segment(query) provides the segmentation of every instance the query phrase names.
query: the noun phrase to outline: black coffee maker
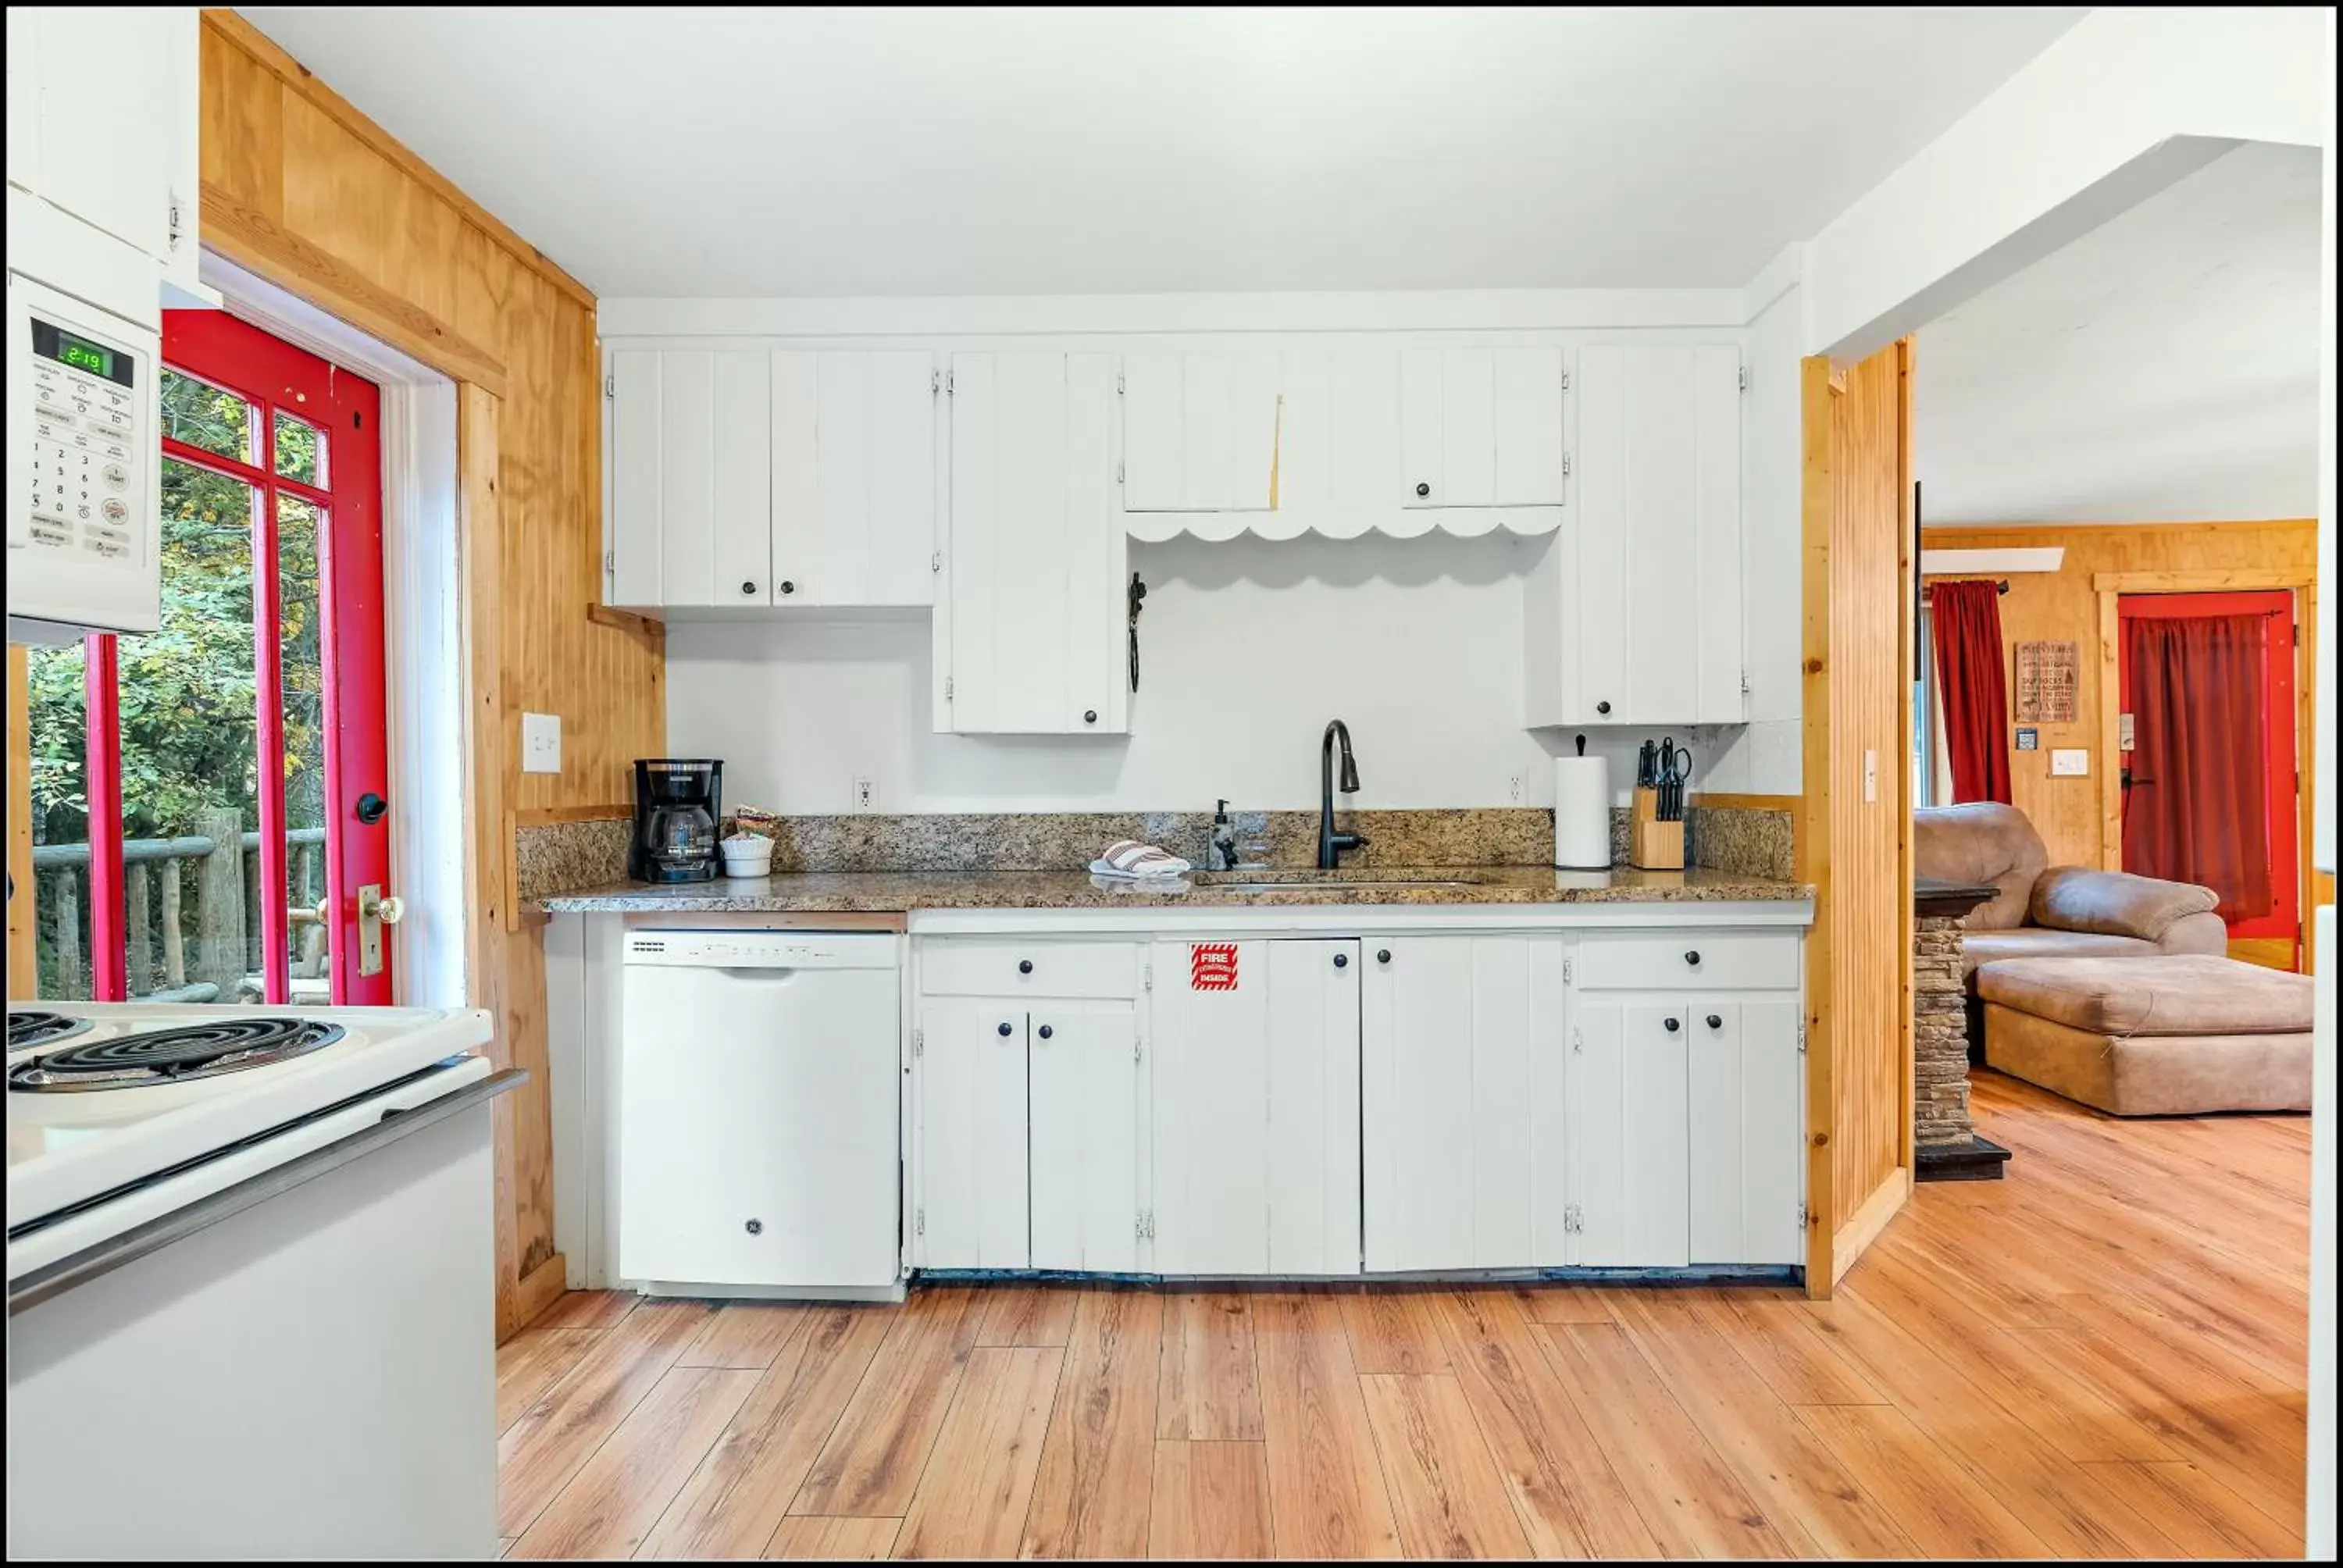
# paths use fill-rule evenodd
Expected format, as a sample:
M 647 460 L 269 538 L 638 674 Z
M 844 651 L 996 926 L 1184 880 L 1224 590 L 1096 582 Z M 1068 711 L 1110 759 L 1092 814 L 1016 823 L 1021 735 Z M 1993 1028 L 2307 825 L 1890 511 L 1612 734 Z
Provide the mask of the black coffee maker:
M 721 760 L 700 759 L 649 759 L 635 760 L 636 792 L 633 836 L 629 846 L 628 876 L 637 881 L 681 882 L 714 879 L 720 870 L 719 838 Z

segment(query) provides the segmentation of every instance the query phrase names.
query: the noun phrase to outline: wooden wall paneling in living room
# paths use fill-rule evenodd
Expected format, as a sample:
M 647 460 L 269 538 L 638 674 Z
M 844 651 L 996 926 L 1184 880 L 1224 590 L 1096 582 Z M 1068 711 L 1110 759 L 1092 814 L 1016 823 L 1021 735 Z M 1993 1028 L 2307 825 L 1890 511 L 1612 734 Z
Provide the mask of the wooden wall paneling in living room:
M 505 829 L 509 810 L 594 804 L 628 797 L 628 764 L 664 748 L 664 653 L 659 639 L 590 620 L 585 611 L 599 596 L 598 370 L 593 296 L 231 11 L 204 13 L 202 142 L 205 243 L 234 261 L 448 375 L 459 383 L 459 487 L 482 553 L 466 564 L 472 717 L 474 999 L 497 1015 L 498 1060 L 532 1070 L 532 1082 L 498 1102 L 498 1328 L 508 1334 L 559 1288 L 561 1266 L 553 1248 L 541 932 L 531 925 L 508 930 Z M 565 769 L 556 776 L 518 771 L 518 717 L 523 709 L 561 716 Z
M 1808 942 L 1809 1292 L 1823 1295 L 1900 1207 L 1910 1183 L 1908 713 L 1910 571 L 1909 454 L 1910 347 L 1906 341 L 1840 370 L 1820 358 L 1807 360 L 1804 377 L 1805 794 L 1798 833 L 1799 879 L 1816 887 L 1815 924 Z

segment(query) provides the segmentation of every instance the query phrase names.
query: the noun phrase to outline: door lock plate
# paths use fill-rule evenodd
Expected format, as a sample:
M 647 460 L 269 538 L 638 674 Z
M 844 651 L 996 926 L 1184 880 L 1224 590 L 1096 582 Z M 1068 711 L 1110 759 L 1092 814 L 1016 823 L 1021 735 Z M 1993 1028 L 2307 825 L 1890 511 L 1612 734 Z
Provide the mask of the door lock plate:
M 379 974 L 384 968 L 383 950 L 382 887 L 378 884 L 364 884 L 357 890 L 358 931 L 357 973 L 363 977 Z

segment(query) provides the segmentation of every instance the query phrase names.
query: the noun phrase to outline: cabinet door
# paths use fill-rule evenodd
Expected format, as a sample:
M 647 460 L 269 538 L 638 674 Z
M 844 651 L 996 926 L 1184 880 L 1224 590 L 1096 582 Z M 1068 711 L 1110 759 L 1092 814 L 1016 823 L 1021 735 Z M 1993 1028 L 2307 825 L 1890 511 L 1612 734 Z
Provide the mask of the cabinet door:
M 1162 1274 L 1355 1274 L 1360 1267 L 1359 1141 L 1360 945 L 1354 940 L 1294 940 L 1215 944 L 1200 970 L 1193 943 L 1166 942 L 1156 945 L 1152 1053 L 1154 1269 Z
M 1567 1078 L 1570 1200 L 1577 1227 L 1574 1263 L 1588 1266 L 1682 1267 L 1689 1262 L 1688 1222 L 1687 1005 L 1684 1000 L 1580 994 L 1572 999 L 1573 1043 Z
M 917 1070 L 920 1170 L 912 1251 L 927 1267 L 1021 1269 L 1029 1266 L 1027 1017 L 1024 1003 L 985 999 L 929 1000 L 922 1007 Z
M 1130 1273 L 1138 1268 L 1139 1069 L 1134 1009 L 1122 1002 L 1036 1001 L 1030 1011 L 1031 1264 L 1032 1268 Z
M 662 353 L 649 349 L 614 349 L 610 356 L 611 394 L 608 443 L 609 474 L 607 548 L 609 557 L 606 598 L 614 605 L 655 607 L 662 603 L 660 532 L 662 478 L 661 416 L 664 368 Z
M 928 352 L 788 351 L 771 355 L 775 604 L 841 607 L 920 606 L 933 598 L 936 373 Z
M 1402 355 L 1403 507 L 1559 506 L 1564 500 L 1562 462 L 1562 359 L 1556 347 L 1411 349 Z
M 172 257 L 169 237 L 171 185 L 179 169 L 181 139 L 195 137 L 197 127 L 186 116 L 194 95 L 174 73 L 197 65 L 174 31 L 180 20 L 160 21 L 144 7 L 45 7 L 35 14 L 35 46 L 32 69 L 38 92 L 37 193 L 55 205 L 166 265 Z
M 1536 1053 L 1558 1047 L 1564 1002 L 1558 940 L 1521 936 L 1378 939 L 1368 941 L 1363 1022 L 1365 1266 L 1371 1271 L 1521 1267 L 1543 1261 L 1537 1255 L 1539 1098 L 1533 1091 Z
M 1125 728 L 1126 691 L 1122 654 L 1124 536 L 1114 501 L 1110 419 L 1112 393 L 1107 356 L 1011 352 L 953 357 L 951 512 L 946 561 L 950 658 L 946 708 L 950 730 L 967 733 L 1105 733 Z
M 1792 1264 L 1803 1261 L 1803 1236 L 1798 1221 L 1802 1182 L 1803 1071 L 1796 1045 L 1799 1003 L 1786 996 L 1745 1000 L 1692 999 L 1689 1003 L 1689 1103 L 1690 1260 L 1694 1263 Z
M 1741 719 L 1739 356 L 1733 346 L 1594 347 L 1580 354 L 1578 566 L 1574 586 L 1577 628 L 1564 634 L 1579 660 L 1579 721 L 1652 724 Z
M 1124 475 L 1123 508 L 1128 511 L 1262 511 L 1273 508 L 1282 407 L 1282 361 L 1273 354 L 1137 354 L 1123 361 Z

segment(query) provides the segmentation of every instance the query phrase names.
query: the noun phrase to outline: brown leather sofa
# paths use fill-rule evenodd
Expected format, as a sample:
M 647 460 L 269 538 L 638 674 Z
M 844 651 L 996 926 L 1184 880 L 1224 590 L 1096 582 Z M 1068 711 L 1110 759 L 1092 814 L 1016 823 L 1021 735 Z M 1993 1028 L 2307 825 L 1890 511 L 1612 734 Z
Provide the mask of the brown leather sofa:
M 1963 944 L 1965 974 L 1973 977 L 1978 965 L 2002 959 L 2227 954 L 2227 928 L 2215 910 L 2218 898 L 2211 888 L 2077 867 L 2049 867 L 2041 837 L 2023 812 L 2009 805 L 1984 802 L 1915 810 L 1915 873 L 1921 877 L 1997 888 L 1997 895 L 1966 917 Z

